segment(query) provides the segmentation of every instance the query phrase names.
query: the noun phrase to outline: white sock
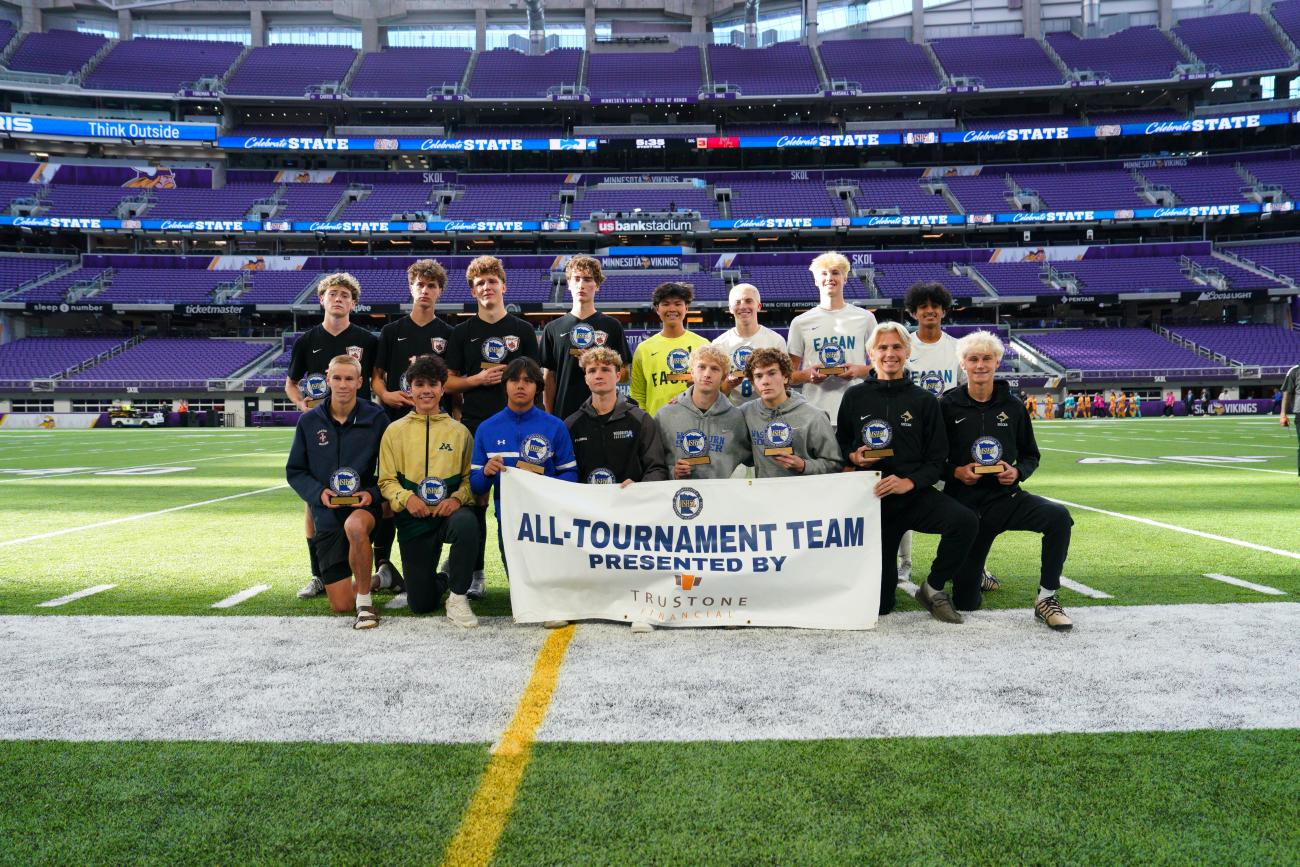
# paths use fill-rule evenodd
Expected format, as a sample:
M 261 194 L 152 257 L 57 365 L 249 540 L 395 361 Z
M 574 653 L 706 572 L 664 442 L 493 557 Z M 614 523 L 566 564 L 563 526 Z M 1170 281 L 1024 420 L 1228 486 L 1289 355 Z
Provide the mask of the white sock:
M 359 611 L 364 606 L 369 606 L 373 605 L 370 593 L 361 594 L 359 593 L 356 597 L 356 604 Z
M 474 570 L 472 573 L 472 581 L 479 581 L 483 580 L 484 576 L 483 570 Z
M 1037 598 L 1039 601 L 1050 597 L 1056 595 L 1057 590 L 1051 590 L 1040 586 Z

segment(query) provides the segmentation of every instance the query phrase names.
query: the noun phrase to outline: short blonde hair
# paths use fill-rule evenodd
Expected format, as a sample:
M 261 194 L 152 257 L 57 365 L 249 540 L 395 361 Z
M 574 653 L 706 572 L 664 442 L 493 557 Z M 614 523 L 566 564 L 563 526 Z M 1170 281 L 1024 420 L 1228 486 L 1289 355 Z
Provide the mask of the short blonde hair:
M 905 327 L 898 322 L 886 321 L 877 324 L 869 337 L 867 345 L 868 351 L 876 346 L 878 337 L 883 333 L 890 333 L 898 335 L 905 347 L 910 353 L 911 343 L 911 336 Z
M 363 378 L 363 370 L 361 362 L 354 357 L 348 354 L 340 354 L 331 359 L 328 366 L 330 368 L 337 366 L 345 365 L 353 367 L 359 380 Z
M 494 275 L 500 279 L 503 284 L 507 282 L 504 268 L 502 263 L 496 256 L 484 255 L 473 259 L 466 270 L 466 281 L 472 287 L 475 280 L 480 277 Z
M 354 276 L 347 272 L 338 272 L 324 276 L 317 284 L 317 298 L 323 297 L 330 287 L 341 286 L 349 290 L 354 302 L 359 301 L 361 290 L 359 282 Z
M 585 372 L 590 365 L 611 365 L 617 370 L 621 370 L 624 365 L 623 359 L 619 353 L 607 347 L 602 346 L 588 349 L 581 354 L 578 359 L 579 368 Z
M 829 251 L 821 254 L 814 258 L 809 266 L 809 271 L 814 273 L 823 268 L 830 270 L 838 269 L 847 277 L 850 270 L 849 259 L 839 252 Z
M 1005 345 L 995 333 L 979 330 L 967 334 L 957 341 L 956 351 L 959 361 L 971 354 L 989 352 L 993 353 L 1000 361 L 1005 353 Z
M 705 344 L 698 347 L 691 353 L 688 363 L 691 369 L 700 361 L 709 361 L 718 365 L 725 376 L 731 370 L 731 363 L 727 354 L 711 344 Z
M 757 287 L 750 283 L 736 283 L 730 290 L 728 296 L 728 309 L 730 309 L 735 300 L 738 293 L 747 289 L 753 291 L 756 300 L 761 304 L 761 295 Z

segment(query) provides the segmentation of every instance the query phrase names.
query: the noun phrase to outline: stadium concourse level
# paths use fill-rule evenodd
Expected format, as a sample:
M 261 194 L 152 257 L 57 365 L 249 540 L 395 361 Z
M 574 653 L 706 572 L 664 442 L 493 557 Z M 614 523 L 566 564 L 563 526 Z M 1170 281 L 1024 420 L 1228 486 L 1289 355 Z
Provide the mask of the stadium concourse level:
M 1115 82 L 1175 81 L 1180 64 L 1198 64 L 1230 74 L 1293 69 L 1296 61 L 1271 28 L 1267 16 L 1292 39 L 1300 42 L 1300 0 L 1283 0 L 1261 15 L 1239 13 L 1183 19 L 1168 33 L 1146 26 L 1129 28 L 1104 38 L 1080 39 L 1069 33 L 1051 33 L 1044 41 L 1005 35 L 937 39 L 920 46 L 900 38 L 824 40 L 817 48 L 789 42 L 750 51 L 723 45 L 648 52 L 586 51 L 562 47 L 534 57 L 503 47 L 474 53 L 462 48 L 391 48 L 365 53 L 339 46 L 272 45 L 243 50 L 237 45 L 142 37 L 118 41 L 67 30 L 17 35 L 9 23 L 0 26 L 0 42 L 10 49 L 9 70 L 64 77 L 88 90 L 164 93 L 221 91 L 233 97 L 294 97 L 337 93 L 357 99 L 426 99 L 431 95 L 458 95 L 474 99 L 547 99 L 558 88 L 585 89 L 593 101 L 693 99 L 704 89 L 720 89 L 741 97 L 821 95 L 836 81 L 847 81 L 860 93 L 915 93 L 936 91 L 955 78 L 980 82 L 984 88 L 1060 88 L 1087 72 Z
M 145 389 L 151 383 L 166 383 L 166 387 L 205 388 L 209 380 L 230 378 L 278 355 L 281 343 L 201 338 L 165 338 L 131 339 L 120 337 L 27 337 L 0 346 L 0 382 L 27 384 L 32 379 L 57 379 L 64 388 L 136 385 Z

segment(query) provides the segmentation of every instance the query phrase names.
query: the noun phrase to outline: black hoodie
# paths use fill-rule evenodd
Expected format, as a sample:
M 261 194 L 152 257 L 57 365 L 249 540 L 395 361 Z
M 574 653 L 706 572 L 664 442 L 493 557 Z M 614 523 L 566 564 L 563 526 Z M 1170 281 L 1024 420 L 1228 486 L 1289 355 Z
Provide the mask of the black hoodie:
M 862 433 L 865 424 L 874 418 L 887 422 L 892 431 L 892 440 L 889 445 L 895 455 L 880 460 L 869 468 L 880 472 L 883 477 L 894 475 L 911 480 L 918 490 L 933 486 L 942 476 L 948 446 L 940 410 L 933 394 L 914 384 L 906 371 L 900 380 L 880 380 L 873 375 L 844 392 L 837 419 L 837 439 L 846 462 L 850 454 L 864 444 Z
M 628 479 L 635 481 L 661 481 L 669 478 L 669 471 L 664 462 L 664 450 L 657 422 L 635 404 L 620 394 L 611 413 L 603 417 L 597 414 L 590 397 L 564 421 L 569 430 L 578 467 L 578 482 L 583 483 L 597 482 L 591 475 L 598 470 L 607 470 L 612 478 L 601 476 L 600 483 L 619 483 Z
M 942 411 L 949 443 L 949 449 L 944 474 L 945 492 L 964 505 L 974 508 L 998 498 L 1020 492 L 1019 483 L 1029 478 L 1039 465 L 1041 455 L 1035 440 L 1028 414 L 1023 404 L 1011 394 L 1009 386 L 1004 381 L 996 381 L 990 401 L 981 404 L 970 397 L 967 384 L 951 389 L 941 396 L 939 402 Z M 1002 445 L 1002 460 L 1018 469 L 1020 474 L 1018 481 L 1011 485 L 1001 485 L 994 474 L 979 476 L 975 485 L 966 485 L 954 479 L 955 467 L 975 462 L 972 451 L 974 444 L 983 437 L 994 437 Z

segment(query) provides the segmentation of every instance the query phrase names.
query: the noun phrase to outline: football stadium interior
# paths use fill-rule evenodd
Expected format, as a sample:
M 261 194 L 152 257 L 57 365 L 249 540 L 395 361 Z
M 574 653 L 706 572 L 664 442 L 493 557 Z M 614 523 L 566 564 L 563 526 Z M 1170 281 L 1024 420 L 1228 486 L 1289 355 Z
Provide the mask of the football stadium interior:
M 1300 510 L 1296 431 L 1280 422 L 1284 378 L 1300 361 L 1300 0 L 255 0 L 0 0 L 0 632 L 7 697 L 0 703 L 0 863 L 666 863 L 1296 863 L 1300 852 Z M 750 283 L 761 291 L 761 322 L 784 337 L 794 316 L 820 303 L 809 262 L 828 250 L 848 257 L 844 300 L 909 328 L 908 287 L 937 281 L 953 295 L 945 333 L 994 332 L 1007 347 L 995 376 L 1031 407 L 1042 466 L 1025 488 L 1068 508 L 1075 524 L 1060 595 L 1076 627 L 1057 633 L 1034 621 L 1040 538 L 1009 533 L 987 560 L 1001 587 L 959 626 L 935 621 L 901 584 L 896 611 L 870 630 L 670 628 L 630 636 L 626 623 L 583 622 L 557 629 L 515 622 L 502 556 L 489 540 L 479 630 L 411 614 L 402 595 L 377 595 L 382 628 L 359 634 L 323 600 L 294 595 L 308 577 L 302 501 L 284 479 L 300 409 L 285 391 L 295 341 L 322 319 L 321 278 L 345 270 L 362 286 L 351 322 L 375 333 L 412 310 L 407 266 L 435 258 L 450 276 L 435 309 L 450 326 L 476 316 L 466 269 L 477 256 L 497 256 L 508 275 L 507 310 L 540 330 L 572 308 L 564 267 L 575 255 L 596 256 L 606 277 L 595 301 L 635 346 L 661 329 L 650 295 L 665 281 L 692 286 L 689 329 L 710 340 L 732 328 L 731 287 Z M 916 583 L 936 554 L 936 536 L 915 534 Z

